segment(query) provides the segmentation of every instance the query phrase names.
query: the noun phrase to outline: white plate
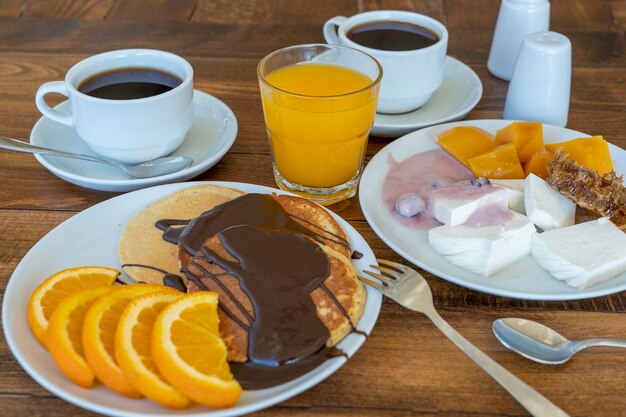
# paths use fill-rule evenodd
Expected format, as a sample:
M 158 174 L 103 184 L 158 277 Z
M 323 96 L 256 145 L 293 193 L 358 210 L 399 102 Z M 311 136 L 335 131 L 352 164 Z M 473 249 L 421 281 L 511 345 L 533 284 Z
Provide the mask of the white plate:
M 347 361 L 343 356 L 329 360 L 302 377 L 276 387 L 255 391 L 244 391 L 235 407 L 224 410 L 215 410 L 202 406 L 196 406 L 184 411 L 176 411 L 165 408 L 147 399 L 137 400 L 123 397 L 100 385 L 90 389 L 84 389 L 74 384 L 61 373 L 46 350 L 41 347 L 29 329 L 26 316 L 28 300 L 37 285 L 54 272 L 71 267 L 83 265 L 102 265 L 121 269 L 117 255 L 118 241 L 127 222 L 151 203 L 183 188 L 206 183 L 201 182 L 159 186 L 121 195 L 91 207 L 69 219 L 51 231 L 30 250 L 18 265 L 8 283 L 4 297 L 2 312 L 4 334 L 11 351 L 20 364 L 29 375 L 49 391 L 67 401 L 85 409 L 111 416 L 175 416 L 186 415 L 211 417 L 235 416 L 266 408 L 296 395 L 319 383 L 340 368 Z M 361 270 L 376 261 L 373 252 L 358 232 L 337 215 L 331 212 L 347 233 L 352 249 L 363 253 L 363 258 L 352 261 L 357 269 Z M 378 291 L 367 288 L 367 301 L 357 328 L 370 334 L 380 311 L 382 296 Z M 247 192 L 289 194 L 279 190 L 251 184 L 220 182 L 210 183 L 238 189 Z M 353 333 L 347 336 L 338 346 L 352 357 L 364 341 L 364 337 Z
M 376 234 L 395 251 L 410 262 L 446 280 L 474 290 L 491 294 L 522 299 L 541 300 L 566 300 L 590 298 L 615 293 L 626 289 L 626 273 L 588 288 L 580 290 L 572 287 L 554 278 L 537 264 L 531 257 L 527 257 L 493 276 L 486 278 L 453 265 L 430 247 L 427 237 L 427 230 L 419 230 L 402 227 L 390 214 L 383 204 L 381 196 L 383 182 L 388 172 L 387 158 L 390 154 L 398 163 L 415 154 L 440 148 L 434 140 L 440 132 L 455 126 L 475 126 L 492 133 L 512 122 L 504 120 L 473 120 L 435 126 L 417 131 L 396 140 L 385 147 L 374 156 L 365 169 L 360 184 L 359 199 L 365 217 Z M 590 135 L 563 128 L 547 125 L 543 125 L 545 143 L 552 143 Z M 613 145 L 609 145 L 615 171 L 620 175 L 626 174 L 626 151 Z
M 462 119 L 476 106 L 482 96 L 483 88 L 479 77 L 469 66 L 454 58 L 448 56 L 445 61 L 444 76 L 442 84 L 425 105 L 414 111 L 396 115 L 382 114 L 376 114 L 374 124 L 370 133 L 372 136 L 397 137 L 424 127 Z
M 188 169 L 175 173 L 152 178 L 138 179 L 133 178 L 116 168 L 107 165 L 73 159 L 49 156 L 35 155 L 36 159 L 53 174 L 71 183 L 91 189 L 116 192 L 126 192 L 157 185 L 185 181 L 198 175 L 215 165 L 231 147 L 237 135 L 237 121 L 233 112 L 220 100 L 204 92 L 193 90 L 194 116 L 193 124 L 184 141 L 171 155 L 181 155 L 193 157 L 194 162 Z M 77 134 L 73 128 L 42 117 L 31 130 L 30 144 L 97 156 Z M 69 112 L 69 101 L 65 101 L 55 108 L 61 111 Z

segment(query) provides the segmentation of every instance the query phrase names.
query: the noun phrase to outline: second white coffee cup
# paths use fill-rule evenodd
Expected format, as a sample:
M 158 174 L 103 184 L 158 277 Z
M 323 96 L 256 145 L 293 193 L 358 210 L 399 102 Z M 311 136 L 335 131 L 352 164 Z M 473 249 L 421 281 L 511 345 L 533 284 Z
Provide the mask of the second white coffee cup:
M 337 16 L 330 19 L 324 24 L 323 33 L 327 43 L 347 46 L 364 51 L 378 60 L 383 68 L 383 74 L 377 112 L 392 114 L 402 113 L 414 110 L 425 104 L 440 86 L 443 80 L 445 59 L 447 51 L 448 33 L 444 25 L 434 19 L 424 15 L 405 11 L 382 10 L 362 13 L 349 17 Z M 419 49 L 396 51 L 376 49 L 361 45 L 349 39 L 348 35 L 353 29 L 363 25 L 376 22 L 401 22 L 423 27 L 435 33 L 438 38 L 435 44 Z
M 144 49 L 128 49 L 108 52 L 92 56 L 75 64 L 67 73 L 64 81 L 49 82 L 42 85 L 36 93 L 36 103 L 39 110 L 47 117 L 58 122 L 75 128 L 77 133 L 93 151 L 102 156 L 126 163 L 140 163 L 166 155 L 175 150 L 183 141 L 193 122 L 193 69 L 187 61 L 176 55 L 163 51 Z M 180 80 L 180 84 L 165 92 L 144 98 L 130 99 L 108 99 L 91 96 L 80 91 L 79 86 L 86 80 L 103 73 L 134 68 L 146 68 L 172 75 Z M 49 106 L 43 97 L 50 93 L 57 93 L 67 96 L 70 102 L 71 114 L 65 114 Z

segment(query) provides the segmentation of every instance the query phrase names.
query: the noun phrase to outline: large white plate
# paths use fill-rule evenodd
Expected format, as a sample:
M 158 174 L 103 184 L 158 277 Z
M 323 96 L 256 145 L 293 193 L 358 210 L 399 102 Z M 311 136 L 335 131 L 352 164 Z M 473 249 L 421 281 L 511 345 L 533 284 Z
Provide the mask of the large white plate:
M 192 157 L 195 161 L 189 168 L 170 174 L 149 178 L 137 179 L 112 166 L 81 160 L 35 154 L 35 158 L 47 169 L 56 176 L 75 185 L 97 190 L 116 192 L 126 192 L 163 184 L 185 181 L 204 172 L 216 164 L 226 153 L 234 143 L 238 129 L 236 117 L 228 106 L 213 96 L 194 89 L 193 102 L 194 117 L 192 126 L 183 142 L 171 155 Z M 39 146 L 97 156 L 78 135 L 73 127 L 64 125 L 42 116 L 31 130 L 30 143 Z M 54 108 L 60 111 L 69 113 L 69 101 L 64 101 Z
M 160 406 L 146 399 L 138 400 L 123 397 L 100 385 L 92 389 L 84 389 L 74 384 L 61 373 L 46 350 L 40 346 L 29 329 L 26 318 L 27 304 L 30 296 L 37 285 L 54 272 L 71 267 L 83 265 L 101 265 L 121 269 L 117 256 L 117 244 L 123 230 L 128 221 L 153 202 L 183 188 L 204 183 L 194 182 L 159 186 L 121 195 L 96 205 L 72 217 L 54 229 L 43 238 L 29 251 L 16 268 L 8 284 L 4 297 L 2 312 L 4 334 L 11 351 L 20 364 L 28 374 L 46 389 L 63 399 L 80 407 L 106 415 L 131 417 L 188 415 L 210 417 L 236 416 L 265 408 L 285 400 L 302 392 L 323 380 L 340 368 L 347 360 L 342 357 L 331 359 L 302 377 L 276 387 L 255 391 L 245 391 L 233 409 L 215 410 L 202 406 L 197 406 L 185 411 L 174 411 Z M 363 258 L 352 261 L 359 270 L 375 262 L 374 254 L 360 234 L 339 216 L 331 212 L 347 233 L 352 248 L 364 254 Z M 377 291 L 367 288 L 367 299 L 363 314 L 357 327 L 370 335 L 378 316 L 382 297 Z M 234 188 L 247 192 L 288 194 L 275 189 L 251 184 L 222 182 L 211 183 Z M 364 341 L 364 337 L 353 333 L 347 336 L 339 345 L 351 358 Z
M 385 147 L 374 156 L 365 169 L 361 181 L 359 195 L 361 207 L 367 220 L 372 228 L 383 241 L 404 258 L 418 266 L 444 279 L 471 289 L 491 294 L 516 298 L 536 300 L 567 300 L 589 298 L 615 293 L 626 289 L 626 273 L 586 289 L 580 290 L 572 287 L 554 278 L 537 264 L 531 257 L 525 258 L 493 276 L 486 278 L 450 264 L 447 260 L 432 249 L 428 243 L 427 230 L 420 230 L 405 228 L 392 218 L 381 197 L 383 183 L 388 171 L 387 159 L 390 154 L 398 163 L 415 154 L 439 148 L 434 139 L 440 132 L 455 126 L 475 126 L 492 133 L 512 122 L 504 120 L 473 120 L 435 126 L 414 132 L 396 140 Z M 590 135 L 563 128 L 543 124 L 545 143 L 552 143 Z M 622 176 L 626 172 L 626 152 L 622 149 L 610 144 L 610 150 L 615 171 Z

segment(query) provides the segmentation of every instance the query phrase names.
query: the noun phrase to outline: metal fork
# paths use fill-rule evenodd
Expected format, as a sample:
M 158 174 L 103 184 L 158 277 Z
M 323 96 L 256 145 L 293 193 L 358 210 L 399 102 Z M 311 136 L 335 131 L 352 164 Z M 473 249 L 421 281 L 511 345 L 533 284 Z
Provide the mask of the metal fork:
M 378 282 L 362 277 L 358 278 L 379 291 L 402 306 L 411 310 L 425 314 L 442 333 L 448 337 L 456 346 L 496 381 L 532 415 L 538 417 L 569 417 L 569 415 L 559 408 L 538 392 L 504 368 L 469 342 L 448 324 L 435 310 L 431 291 L 427 282 L 417 271 L 398 263 L 378 259 L 379 266 L 370 264 L 370 267 L 377 269 L 381 272 L 362 271 L 379 280 Z

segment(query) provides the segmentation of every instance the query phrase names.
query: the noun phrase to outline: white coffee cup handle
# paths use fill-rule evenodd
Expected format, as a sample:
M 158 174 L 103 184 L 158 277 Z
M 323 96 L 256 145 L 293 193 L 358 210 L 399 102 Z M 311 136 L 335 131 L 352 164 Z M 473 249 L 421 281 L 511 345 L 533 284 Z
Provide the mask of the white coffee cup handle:
M 36 104 L 40 112 L 45 116 L 55 121 L 69 126 L 73 126 L 72 116 L 69 114 L 63 113 L 50 107 L 45 100 L 45 95 L 49 93 L 57 93 L 65 96 L 69 98 L 69 93 L 65 81 L 55 81 L 46 83 L 40 86 L 36 94 Z
M 339 45 L 340 43 L 337 30 L 340 25 L 349 18 L 342 16 L 336 16 L 326 21 L 323 27 L 323 35 L 327 43 L 332 44 Z

